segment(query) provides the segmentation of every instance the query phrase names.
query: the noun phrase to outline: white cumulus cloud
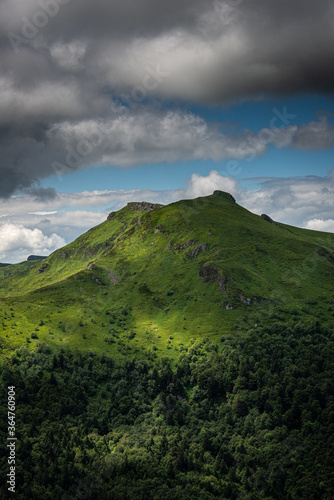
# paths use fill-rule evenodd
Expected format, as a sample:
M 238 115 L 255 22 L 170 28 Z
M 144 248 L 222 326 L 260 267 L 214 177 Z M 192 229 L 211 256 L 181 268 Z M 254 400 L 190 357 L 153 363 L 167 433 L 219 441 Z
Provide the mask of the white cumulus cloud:
M 202 196 L 206 196 L 212 194 L 214 190 L 219 190 L 227 192 L 235 196 L 238 192 L 238 188 L 236 180 L 230 177 L 224 177 L 219 174 L 216 170 L 212 170 L 208 176 L 202 176 L 196 173 L 192 174 L 191 178 L 188 184 L 188 188 L 184 192 L 184 198 L 194 198 Z
M 48 255 L 52 251 L 64 245 L 65 243 L 64 239 L 60 236 L 54 233 L 49 237 L 44 234 L 41 230 L 36 228 L 30 229 L 18 224 L 5 223 L 0 228 L 0 251 L 1 259 L 6 260 L 8 256 L 11 260 L 16 259 L 23 260 L 28 257 L 29 254 L 41 254 Z
M 321 219 L 311 219 L 306 223 L 305 228 L 319 231 L 332 232 L 334 232 L 334 219 L 329 219 L 325 220 Z

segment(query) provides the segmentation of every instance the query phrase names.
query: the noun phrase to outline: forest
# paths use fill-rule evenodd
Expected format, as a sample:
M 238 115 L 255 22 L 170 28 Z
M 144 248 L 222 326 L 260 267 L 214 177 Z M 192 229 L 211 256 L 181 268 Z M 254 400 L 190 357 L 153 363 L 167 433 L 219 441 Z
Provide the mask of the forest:
M 16 417 L 17 424 L 16 499 L 66 500 L 83 499 L 238 499 L 331 500 L 334 496 L 334 380 L 334 335 L 332 329 L 315 323 L 275 324 L 269 327 L 255 328 L 242 336 L 224 335 L 218 343 L 206 339 L 199 341 L 193 340 L 181 350 L 178 359 L 160 358 L 152 351 L 132 359 L 117 360 L 109 356 L 66 349 L 54 349 L 41 342 L 33 352 L 23 346 L 17 349 L 10 360 L 1 359 L 1 399 L 6 400 L 8 386 L 15 386 L 17 402 Z M 4 478 L 8 472 L 7 425 L 6 407 L 1 405 L 1 474 Z M 11 498 L 3 482 L 0 498 Z

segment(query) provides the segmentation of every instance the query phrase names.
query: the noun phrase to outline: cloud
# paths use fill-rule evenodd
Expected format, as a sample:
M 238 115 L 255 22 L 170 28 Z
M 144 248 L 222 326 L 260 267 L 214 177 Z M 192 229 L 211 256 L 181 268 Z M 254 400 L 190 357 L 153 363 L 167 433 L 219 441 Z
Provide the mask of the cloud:
M 29 229 L 20 224 L 20 225 L 5 223 L 0 228 L 0 256 L 3 261 L 9 258 L 14 260 L 18 258 L 20 260 L 26 259 L 29 254 L 37 254 L 48 255 L 52 251 L 64 245 L 65 243 L 64 239 L 58 235 L 53 233 L 50 237 L 45 236 L 42 231 L 36 228 L 34 229 Z
M 319 121 L 314 121 L 307 124 L 302 125 L 298 130 L 293 140 L 293 144 L 294 148 L 304 150 L 313 150 L 313 151 L 325 149 L 329 149 L 333 148 L 334 144 L 334 126 L 330 126 L 326 118 L 322 117 Z
M 308 226 L 309 221 L 315 219 L 327 220 L 333 217 L 334 209 L 334 177 L 307 176 L 306 177 L 288 178 L 277 178 L 267 179 L 261 182 L 259 188 L 255 190 L 242 190 L 239 194 L 238 199 L 241 205 L 253 212 L 258 213 L 266 213 L 271 216 L 274 220 L 299 227 L 312 228 Z
M 319 149 L 320 145 L 329 147 L 332 141 L 333 129 L 324 117 L 321 121 L 303 125 L 300 129 L 295 125 L 279 126 L 274 125 L 255 132 L 248 130 L 232 135 L 223 131 L 221 125 L 207 123 L 204 119 L 190 112 L 149 110 L 143 108 L 139 110 L 125 111 L 110 119 L 91 119 L 79 121 L 68 121 L 51 125 L 43 133 L 43 139 L 27 138 L 0 141 L 0 154 L 6 164 L 12 164 L 12 169 L 5 167 L 3 171 L 4 181 L 1 185 L 0 196 L 7 197 L 20 188 L 30 187 L 37 196 L 55 196 L 54 192 L 42 190 L 36 186 L 38 179 L 53 175 L 62 176 L 92 165 L 109 165 L 126 168 L 144 164 L 167 163 L 178 161 L 211 159 L 215 161 L 249 158 L 262 155 L 271 147 L 301 149 Z
M 24 225 L 30 227 L 40 224 L 51 224 L 55 227 L 63 232 L 67 227 L 74 228 L 82 232 L 84 228 L 89 228 L 103 221 L 106 217 L 110 207 L 121 208 L 131 201 L 154 201 L 166 204 L 182 199 L 210 195 L 216 188 L 236 194 L 238 190 L 236 180 L 232 178 L 220 175 L 216 170 L 212 170 L 206 177 L 196 173 L 192 174 L 185 187 L 181 187 L 177 189 L 164 191 L 145 189 L 90 191 L 86 191 L 74 193 L 59 193 L 54 197 L 46 197 L 42 200 L 38 199 L 31 193 L 19 196 L 13 196 L 6 200 L 0 200 L 0 220 L 11 222 L 23 221 Z
M 64 174 L 77 169 L 84 165 L 93 163 L 108 164 L 125 167 L 147 163 L 162 162 L 171 162 L 176 160 L 199 159 L 212 158 L 218 160 L 229 158 L 242 158 L 265 151 L 267 144 L 265 139 L 261 139 L 258 134 L 247 132 L 238 136 L 228 136 L 220 132 L 217 126 L 207 124 L 205 120 L 191 113 L 186 113 L 179 111 L 168 111 L 164 113 L 142 110 L 137 113 L 126 113 L 113 120 L 91 120 L 73 123 L 69 122 L 54 126 L 48 133 L 65 153 L 62 159 Z M 272 134 L 274 138 L 283 132 L 278 131 Z
M 330 232 L 334 233 L 334 219 L 329 219 L 325 220 L 319 219 L 312 219 L 308 221 L 307 222 L 305 226 L 306 229 L 310 229 L 320 231 Z
M 201 159 L 211 158 L 215 160 L 230 158 L 244 158 L 248 156 L 259 155 L 266 151 L 269 141 L 274 141 L 278 147 L 290 140 L 294 129 L 290 127 L 275 130 L 270 136 L 257 134 L 247 131 L 237 136 L 229 136 L 221 132 L 217 126 L 208 124 L 205 120 L 193 114 L 179 111 L 159 111 L 142 109 L 121 113 L 107 119 L 92 119 L 62 122 L 40 128 L 38 132 L 40 137 L 9 137 L 6 133 L 0 140 L 0 155 L 5 166 L 1 168 L 2 179 L 0 197 L 8 197 L 19 189 L 31 187 L 40 196 L 53 196 L 52 192 L 36 191 L 37 180 L 52 175 L 66 175 L 87 166 L 96 165 L 111 165 L 124 168 L 149 163 L 172 162 L 178 160 Z
M 48 187 L 50 188 L 33 188 L 26 190 L 27 193 L 33 197 L 35 201 L 44 202 L 50 200 L 54 200 L 57 196 L 56 190 L 53 188 Z
M 159 80 L 149 93 L 164 98 L 178 98 L 183 100 L 209 103 L 261 97 L 265 94 L 286 94 L 298 92 L 333 92 L 334 71 L 331 64 L 334 37 L 332 28 L 333 6 L 329 1 L 318 4 L 311 0 L 281 0 L 278 9 L 276 0 L 250 0 L 234 3 L 200 0 L 173 1 L 164 6 L 155 6 L 148 0 L 129 0 L 121 4 L 115 0 L 111 2 L 83 0 L 59 7 L 57 15 L 48 16 L 46 27 L 36 28 L 34 17 L 41 10 L 34 0 L 26 0 L 24 7 L 12 2 L 3 2 L 0 8 L 1 19 L 0 30 L 3 36 L 2 57 L 5 79 L 2 84 L 4 101 L 7 105 L 15 97 L 17 114 L 22 107 L 31 115 L 66 119 L 73 115 L 82 115 L 88 111 L 101 113 L 100 103 L 108 104 L 107 91 L 111 96 L 130 92 L 148 78 L 147 66 L 154 68 L 160 66 L 168 76 Z M 15 54 L 11 42 L 10 33 L 23 37 L 26 43 L 19 44 Z M 24 9 L 34 36 L 25 39 L 28 23 L 22 21 Z
M 0 176 L 1 180 L 0 185 L 0 198 L 6 198 L 10 196 L 15 190 L 28 186 L 34 181 L 25 175 L 7 167 L 0 166 Z
M 71 165 L 64 165 L 72 171 L 86 165 L 105 164 L 127 167 L 147 162 L 170 162 L 184 159 L 223 158 L 243 158 L 250 154 L 261 155 L 269 146 L 316 150 L 333 146 L 333 130 L 324 119 L 304 125 L 297 130 L 288 126 L 273 135 L 270 142 L 262 139 L 258 134 L 246 130 L 237 137 L 225 134 L 196 116 L 178 111 L 166 112 L 162 102 L 218 104 L 309 92 L 333 94 L 334 84 L 334 32 L 332 25 L 334 6 L 331 1 L 315 2 L 311 0 L 252 0 L 242 1 L 172 0 L 166 3 L 143 0 L 112 1 L 98 0 L 65 1 L 3 0 L 0 5 L 0 53 L 1 63 L 0 86 L 0 154 L 2 159 L 0 197 L 7 197 L 19 189 L 38 187 L 38 180 L 55 173 L 52 164 L 63 164 L 69 149 L 82 145 L 81 153 Z M 105 140 L 86 155 L 83 143 L 92 137 L 98 142 L 100 129 Z
M 236 180 L 230 177 L 224 177 L 220 175 L 217 171 L 213 170 L 208 176 L 202 176 L 198 174 L 192 174 L 191 178 L 186 189 L 183 194 L 180 191 L 179 194 L 184 198 L 196 198 L 202 196 L 206 196 L 212 194 L 214 190 L 219 190 L 227 192 L 235 196 L 238 192 L 238 188 Z

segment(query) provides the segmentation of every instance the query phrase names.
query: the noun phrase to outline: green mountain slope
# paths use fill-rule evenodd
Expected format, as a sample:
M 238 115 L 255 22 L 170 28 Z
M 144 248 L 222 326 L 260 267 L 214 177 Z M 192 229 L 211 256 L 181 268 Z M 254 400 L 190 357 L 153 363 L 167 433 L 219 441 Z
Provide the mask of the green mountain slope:
M 43 261 L 28 262 L 0 269 L 0 294 L 3 337 L 2 348 L 6 350 L 27 343 L 32 347 L 39 340 L 91 350 L 132 355 L 144 349 L 152 349 L 158 354 L 176 355 L 191 338 L 204 337 L 216 339 L 227 333 L 240 334 L 247 329 L 290 319 L 308 321 L 320 320 L 333 323 L 334 283 L 334 235 L 301 229 L 269 221 L 251 213 L 237 204 L 229 194 L 218 191 L 211 196 L 178 202 L 165 206 L 146 203 L 130 203 L 120 211 L 110 214 L 107 221 L 93 228 L 69 245 L 55 252 Z

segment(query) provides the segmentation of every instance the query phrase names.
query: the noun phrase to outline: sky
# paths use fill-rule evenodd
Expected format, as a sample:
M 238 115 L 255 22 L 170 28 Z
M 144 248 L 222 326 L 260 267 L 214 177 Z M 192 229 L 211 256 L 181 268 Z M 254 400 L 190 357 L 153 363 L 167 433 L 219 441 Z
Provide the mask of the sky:
M 277 221 L 305 228 L 334 232 L 334 0 L 168 0 L 17 0 L 0 0 L 0 262 L 18 263 L 32 254 L 45 255 L 70 242 L 91 227 L 105 220 L 109 212 L 120 209 L 130 201 L 152 201 L 166 204 L 182 199 L 208 195 L 217 189 L 230 192 L 239 204 L 256 214 L 266 213 Z

